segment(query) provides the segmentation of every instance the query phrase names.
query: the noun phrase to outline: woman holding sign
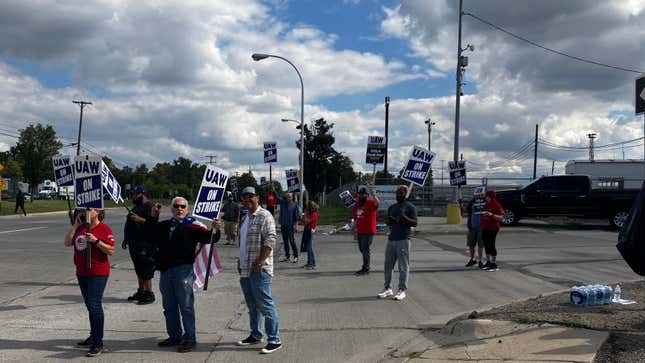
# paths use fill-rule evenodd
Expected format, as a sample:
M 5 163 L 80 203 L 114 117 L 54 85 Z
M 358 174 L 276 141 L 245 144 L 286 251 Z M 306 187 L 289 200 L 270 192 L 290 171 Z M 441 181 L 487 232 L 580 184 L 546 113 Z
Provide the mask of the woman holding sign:
M 108 257 L 114 254 L 114 239 L 112 231 L 106 224 L 102 223 L 105 214 L 104 210 L 90 209 L 78 214 L 70 231 L 66 234 L 64 242 L 66 247 L 74 246 L 74 261 L 78 283 L 89 315 L 90 327 L 90 336 L 82 342 L 77 343 L 77 346 L 90 348 L 85 356 L 92 357 L 101 354 L 103 350 L 104 316 L 102 301 L 104 292 L 110 272 L 110 265 Z M 89 268 L 85 258 L 89 248 L 91 260 Z
M 315 253 L 313 247 L 314 236 L 318 219 L 318 205 L 314 202 L 310 200 L 307 204 L 306 211 L 303 221 L 304 223 L 304 227 L 302 237 L 302 244 L 306 247 L 307 253 L 307 262 L 304 268 L 308 270 L 313 270 L 316 268 L 316 264 Z

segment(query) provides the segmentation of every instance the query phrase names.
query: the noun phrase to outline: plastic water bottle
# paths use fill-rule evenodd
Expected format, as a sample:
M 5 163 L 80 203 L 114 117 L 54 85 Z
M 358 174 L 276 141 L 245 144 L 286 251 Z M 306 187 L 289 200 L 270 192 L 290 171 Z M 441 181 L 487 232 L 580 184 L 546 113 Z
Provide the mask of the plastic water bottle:
M 620 285 L 616 285 L 615 289 L 614 290 L 613 295 L 612 302 L 617 302 L 621 300 L 621 289 Z
M 570 289 L 570 301 L 573 305 L 578 306 L 584 306 L 587 300 L 585 296 L 584 292 L 580 286 L 575 286 Z
M 589 293 L 588 304 L 587 306 L 593 306 L 597 304 L 597 298 L 596 291 L 597 289 L 595 285 L 587 285 L 586 288 L 587 288 Z
M 612 299 L 613 293 L 613 289 L 609 286 L 604 285 L 605 293 L 605 300 L 604 304 L 610 304 Z

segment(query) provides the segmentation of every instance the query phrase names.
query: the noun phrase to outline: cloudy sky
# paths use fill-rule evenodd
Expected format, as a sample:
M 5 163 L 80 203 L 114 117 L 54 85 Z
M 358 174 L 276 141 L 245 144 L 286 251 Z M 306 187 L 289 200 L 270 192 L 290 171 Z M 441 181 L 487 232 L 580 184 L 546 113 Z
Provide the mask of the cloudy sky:
M 205 155 L 217 155 L 218 165 L 233 172 L 253 169 L 256 176 L 269 175 L 260 150 L 263 141 L 275 140 L 279 145 L 277 171 L 297 166 L 296 125 L 279 121 L 283 118 L 300 119 L 300 85 L 294 70 L 280 59 L 251 60 L 252 52 L 279 54 L 294 62 L 303 76 L 305 91 L 305 122 L 322 117 L 335 124 L 336 148 L 351 157 L 357 170 L 372 170 L 363 163 L 367 136 L 384 134 L 384 96 L 390 96 L 390 170 L 400 168 L 412 144 L 427 145 L 427 130 L 423 120 L 433 118 L 432 148 L 438 155 L 434 169 L 440 174 L 441 161 L 452 159 L 454 126 L 458 1 L 448 0 L 385 1 L 375 0 L 235 0 L 80 1 L 4 0 L 0 4 L 0 134 L 14 134 L 31 123 L 51 123 L 66 145 L 76 141 L 79 109 L 71 100 L 83 99 L 94 103 L 84 111 L 83 140 L 89 150 L 111 157 L 119 166 L 170 161 L 180 156 L 206 163 Z M 472 176 L 531 175 L 532 151 L 522 147 L 532 141 L 535 125 L 540 124 L 540 137 L 555 145 L 586 146 L 588 132 L 597 132 L 597 146 L 643 137 L 643 118 L 634 116 L 634 80 L 639 74 L 588 64 L 548 52 L 514 38 L 470 16 L 464 16 L 463 43 L 475 45 L 465 74 L 461 113 L 461 148 Z M 584 59 L 638 71 L 645 71 L 645 26 L 645 0 L 487 0 L 464 0 L 464 11 L 539 44 Z M 561 171 L 566 160 L 587 158 L 586 150 L 574 151 L 542 147 L 537 173 L 550 172 L 553 159 Z M 598 158 L 643 158 L 642 141 L 596 152 Z M 0 149 L 7 150 L 17 139 L 1 135 Z M 75 149 L 66 146 L 64 153 L 72 154 Z

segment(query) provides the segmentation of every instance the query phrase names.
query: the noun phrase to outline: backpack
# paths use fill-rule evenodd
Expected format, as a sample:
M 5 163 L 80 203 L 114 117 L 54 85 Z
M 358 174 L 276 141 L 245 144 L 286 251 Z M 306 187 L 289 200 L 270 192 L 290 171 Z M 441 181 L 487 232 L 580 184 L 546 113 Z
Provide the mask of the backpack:
M 633 204 L 628 218 L 621 230 L 618 236 L 618 242 L 616 246 L 623 258 L 634 272 L 641 276 L 645 276 L 645 215 L 644 211 L 645 203 L 645 182 L 643 182 L 639 193 Z

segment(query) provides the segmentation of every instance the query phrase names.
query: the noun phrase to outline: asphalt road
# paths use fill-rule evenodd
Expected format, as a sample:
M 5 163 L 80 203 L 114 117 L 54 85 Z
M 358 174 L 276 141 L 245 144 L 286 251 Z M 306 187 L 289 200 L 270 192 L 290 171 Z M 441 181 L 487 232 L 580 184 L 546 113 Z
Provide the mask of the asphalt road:
M 277 264 L 273 290 L 280 318 L 280 326 L 284 349 L 268 358 L 258 355 L 257 349 L 234 347 L 234 341 L 247 335 L 248 320 L 235 270 L 236 248 L 224 245 L 217 248 L 225 270 L 217 275 L 208 291 L 197 293 L 196 304 L 199 345 L 197 351 L 184 355 L 158 349 L 154 343 L 165 337 L 161 303 L 138 307 L 123 300 L 134 291 L 136 281 L 127 253 L 119 248 L 111 260 L 113 269 L 105 296 L 106 322 L 106 344 L 111 351 L 100 358 L 107 361 L 144 360 L 235 362 L 271 361 L 280 362 L 372 362 L 387 359 L 387 353 L 430 328 L 438 328 L 457 315 L 541 294 L 565 289 L 577 283 L 609 283 L 636 278 L 615 250 L 616 232 L 586 227 L 576 230 L 536 225 L 529 230 L 508 228 L 499 233 L 498 242 L 500 272 L 488 272 L 463 267 L 466 260 L 463 234 L 423 232 L 412 240 L 411 275 L 407 299 L 401 302 L 377 300 L 375 295 L 383 289 L 382 269 L 385 235 L 376 236 L 373 245 L 372 273 L 361 278 L 353 274 L 360 266 L 361 258 L 351 234 L 324 235 L 321 227 L 315 241 L 319 267 L 314 271 L 306 271 L 300 267 L 305 262 Z M 0 218 L 0 360 L 80 359 L 83 353 L 71 347 L 72 342 L 86 337 L 88 323 L 74 276 L 71 249 L 63 246 L 63 235 L 69 227 L 64 214 Z M 110 210 L 106 221 L 114 230 L 117 242 L 121 241 L 125 211 Z

